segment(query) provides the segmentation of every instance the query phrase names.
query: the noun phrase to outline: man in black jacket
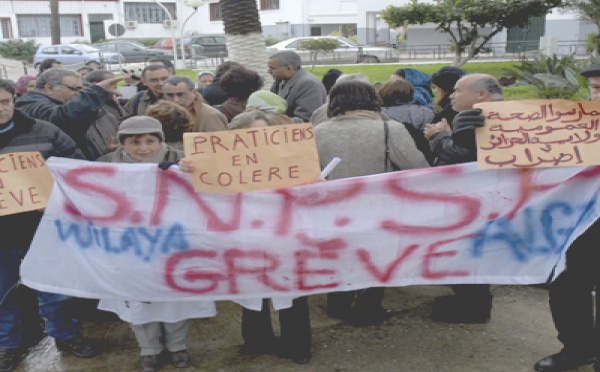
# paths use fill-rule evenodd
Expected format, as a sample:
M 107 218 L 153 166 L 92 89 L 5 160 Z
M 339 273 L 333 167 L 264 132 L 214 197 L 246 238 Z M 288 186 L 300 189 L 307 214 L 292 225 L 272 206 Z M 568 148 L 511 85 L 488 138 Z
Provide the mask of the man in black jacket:
M 20 312 L 15 292 L 18 285 L 20 263 L 27 251 L 42 215 L 41 211 L 31 211 L 0 217 L 2 236 L 0 240 L 0 371 L 11 371 L 19 361 L 23 351 L 22 328 L 19 319 Z M 57 127 L 49 123 L 34 119 L 14 108 L 14 85 L 9 80 L 0 80 L 0 154 L 19 152 L 39 151 L 45 159 L 51 156 L 77 158 L 82 159 L 83 155 L 73 140 Z M 88 358 L 98 355 L 99 351 L 80 335 L 78 321 L 71 316 L 69 303 L 72 297 L 38 291 L 38 298 L 41 316 L 46 319 L 46 333 L 55 338 L 57 347 L 79 357 Z
M 97 144 L 86 133 L 91 125 L 96 119 L 98 112 L 103 106 L 110 94 L 116 93 L 117 89 L 116 84 L 125 77 L 108 79 L 89 87 L 83 88 L 81 76 L 75 71 L 59 68 L 54 68 L 46 71 L 37 77 L 36 90 L 25 94 L 16 102 L 16 108 L 34 118 L 47 121 L 57 126 L 70 136 L 78 145 L 87 159 L 94 160 L 100 156 L 100 151 Z

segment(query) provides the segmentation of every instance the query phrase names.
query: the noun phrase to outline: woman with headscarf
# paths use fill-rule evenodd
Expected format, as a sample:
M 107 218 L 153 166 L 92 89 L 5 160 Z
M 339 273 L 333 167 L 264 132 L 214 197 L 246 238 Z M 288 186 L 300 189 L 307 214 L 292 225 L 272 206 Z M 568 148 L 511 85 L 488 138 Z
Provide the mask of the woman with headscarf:
M 15 89 L 17 97 L 20 97 L 27 92 L 35 90 L 36 78 L 35 76 L 29 75 L 24 75 L 19 78 L 15 84 Z

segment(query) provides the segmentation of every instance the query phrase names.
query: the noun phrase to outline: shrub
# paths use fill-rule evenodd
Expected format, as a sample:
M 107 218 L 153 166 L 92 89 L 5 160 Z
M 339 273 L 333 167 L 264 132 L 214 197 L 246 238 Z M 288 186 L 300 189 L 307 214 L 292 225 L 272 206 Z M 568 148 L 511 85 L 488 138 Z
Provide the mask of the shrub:
M 40 45 L 33 40 L 13 39 L 0 43 L 0 55 L 5 58 L 19 60 L 28 62 L 32 62 L 35 54 L 37 50 Z
M 322 52 L 324 53 L 331 52 L 338 47 L 338 41 L 334 39 L 310 39 L 302 42 L 297 49 L 308 50 L 310 54 L 310 59 L 312 63 L 313 70 L 317 59 L 317 55 Z

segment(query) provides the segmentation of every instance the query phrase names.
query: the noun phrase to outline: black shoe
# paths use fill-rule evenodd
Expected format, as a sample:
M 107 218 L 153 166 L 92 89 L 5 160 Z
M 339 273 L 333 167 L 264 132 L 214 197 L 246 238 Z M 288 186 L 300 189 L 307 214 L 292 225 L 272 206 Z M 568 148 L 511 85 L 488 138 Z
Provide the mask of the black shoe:
M 354 315 L 349 321 L 350 324 L 361 327 L 366 326 L 378 325 L 382 323 L 390 318 L 394 315 L 394 311 L 387 309 L 383 309 L 376 311 L 363 311 L 355 310 Z
M 285 350 L 279 350 L 277 353 L 278 356 L 285 359 L 288 359 L 298 364 L 307 364 L 310 360 L 312 355 L 311 355 L 310 351 L 306 352 L 291 351 Z
M 156 354 L 158 355 L 150 355 L 142 356 L 140 360 L 140 364 L 141 372 L 155 372 L 159 370 L 161 368 L 162 364 L 162 359 L 161 354 Z
M 191 356 L 188 351 L 184 349 L 176 352 L 173 352 L 171 356 L 171 360 L 173 365 L 178 368 L 186 368 L 190 366 L 191 364 Z
M 2 348 L 0 351 L 0 371 L 5 372 L 11 371 L 19 362 L 22 354 L 20 349 L 16 348 Z
M 464 296 L 449 295 L 435 298 L 432 307 L 432 319 L 436 321 L 451 323 L 475 323 L 483 324 L 489 322 L 491 318 L 492 296 L 481 299 L 471 299 Z
M 598 360 L 598 356 L 587 357 L 573 356 L 561 351 L 561 352 L 551 355 L 540 360 L 535 364 L 534 368 L 536 371 L 547 372 L 559 372 L 574 369 L 580 366 L 592 364 Z M 594 364 L 595 369 L 598 363 Z
M 55 339 L 56 346 L 59 350 L 64 351 L 81 358 L 91 358 L 101 354 L 101 351 L 96 347 L 91 344 L 90 341 L 79 335 L 73 338 L 69 339 Z

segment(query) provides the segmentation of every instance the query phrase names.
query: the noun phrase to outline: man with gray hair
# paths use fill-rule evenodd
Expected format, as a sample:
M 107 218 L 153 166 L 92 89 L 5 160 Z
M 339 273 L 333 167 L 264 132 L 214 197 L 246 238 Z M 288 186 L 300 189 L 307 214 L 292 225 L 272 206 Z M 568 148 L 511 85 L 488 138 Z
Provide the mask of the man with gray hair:
M 450 95 L 452 109 L 458 113 L 450 124 L 446 119 L 434 124 L 426 124 L 424 133 L 429 142 L 431 150 L 436 157 L 434 165 L 444 165 L 471 162 L 477 160 L 477 155 L 474 132 L 475 126 L 483 126 L 484 120 L 480 109 L 472 109 L 476 103 L 504 100 L 500 84 L 493 76 L 486 74 L 467 74 L 457 81 L 455 85 L 455 91 Z M 489 284 L 468 284 L 466 285 L 451 285 L 455 295 L 438 297 L 434 301 L 432 311 L 432 319 L 439 321 L 453 323 L 486 323 L 491 319 L 492 297 Z
M 268 73 L 271 74 L 275 81 L 270 90 L 285 99 L 289 105 L 286 114 L 296 122 L 308 122 L 313 112 L 326 102 L 327 93 L 323 85 L 319 79 L 301 67 L 301 59 L 299 55 L 292 51 L 283 51 L 272 55 L 268 61 Z
M 164 95 L 163 98 L 180 105 L 187 109 L 192 115 L 194 119 L 194 132 L 210 132 L 227 130 L 227 125 L 228 121 L 224 114 L 204 102 L 203 98 L 196 89 L 194 83 L 190 78 L 183 76 L 172 76 L 164 83 L 163 90 Z
M 71 70 L 59 68 L 52 68 L 39 75 L 36 82 L 36 90 L 24 94 L 16 103 L 16 108 L 34 118 L 47 121 L 57 126 L 75 140 L 87 159 L 94 160 L 100 156 L 100 150 L 87 133 L 90 126 L 95 120 L 98 112 L 103 106 L 106 99 L 117 91 L 117 84 L 124 77 L 107 79 L 95 85 L 83 88 L 81 75 Z

